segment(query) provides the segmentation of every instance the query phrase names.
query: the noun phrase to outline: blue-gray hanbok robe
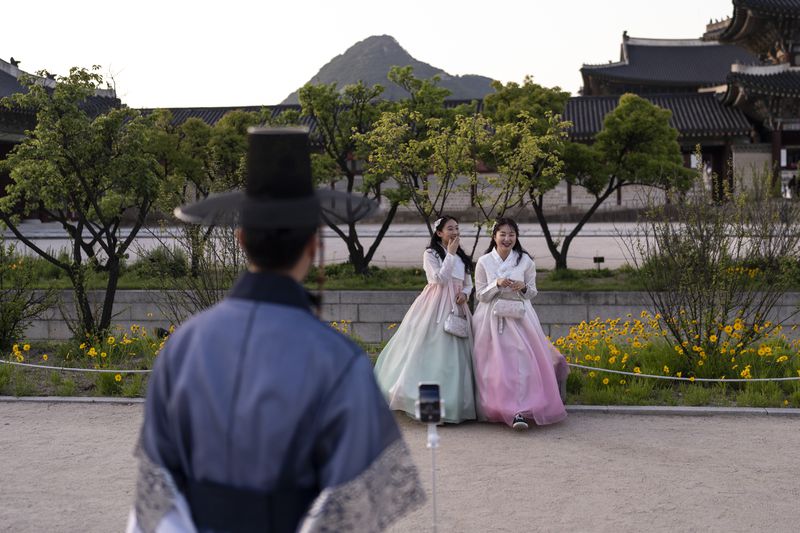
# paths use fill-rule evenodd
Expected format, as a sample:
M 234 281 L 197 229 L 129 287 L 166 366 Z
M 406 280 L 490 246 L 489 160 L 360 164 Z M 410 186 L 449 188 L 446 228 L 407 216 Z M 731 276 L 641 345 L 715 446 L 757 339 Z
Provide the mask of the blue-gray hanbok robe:
M 237 282 L 227 298 L 212 308 L 192 318 L 174 332 L 159 355 L 149 385 L 138 453 L 140 465 L 135 501 L 128 523 L 128 531 L 318 531 L 378 531 L 425 500 L 418 476 L 395 421 L 374 381 L 370 361 L 353 342 L 313 316 L 308 293 L 290 278 L 268 273 L 245 273 Z

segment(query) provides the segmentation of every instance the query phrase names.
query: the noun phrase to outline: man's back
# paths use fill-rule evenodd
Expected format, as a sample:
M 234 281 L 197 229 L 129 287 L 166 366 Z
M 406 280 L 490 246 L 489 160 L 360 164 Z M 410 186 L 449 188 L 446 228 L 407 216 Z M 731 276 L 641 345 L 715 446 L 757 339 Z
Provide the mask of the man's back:
M 295 514 L 295 524 L 322 490 L 347 483 L 362 474 L 391 444 L 402 441 L 394 420 L 373 379 L 370 361 L 355 344 L 310 314 L 306 292 L 280 275 L 248 273 L 239 281 L 228 299 L 191 319 L 172 335 L 159 359 L 149 388 L 142 440 L 144 451 L 169 471 L 181 492 L 185 492 L 195 520 L 204 521 L 209 489 L 218 505 L 230 495 L 232 507 L 248 497 L 242 490 L 269 497 L 281 493 L 281 512 Z

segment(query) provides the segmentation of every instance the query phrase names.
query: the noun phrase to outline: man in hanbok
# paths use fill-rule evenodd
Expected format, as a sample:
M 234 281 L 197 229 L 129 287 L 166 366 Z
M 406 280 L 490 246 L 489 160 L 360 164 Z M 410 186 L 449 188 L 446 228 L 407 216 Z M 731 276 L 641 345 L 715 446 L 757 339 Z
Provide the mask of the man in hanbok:
M 419 477 L 394 419 L 373 378 L 371 362 L 355 344 L 313 315 L 314 299 L 301 285 L 320 248 L 318 230 L 321 217 L 341 222 L 355 221 L 369 213 L 375 205 L 362 197 L 333 191 L 315 191 L 312 185 L 307 131 L 300 128 L 262 128 L 249 131 L 246 190 L 217 195 L 175 211 L 183 221 L 208 224 L 237 224 L 237 236 L 248 257 L 249 267 L 222 302 L 188 320 L 171 335 L 157 361 L 149 384 L 143 424 L 137 454 L 140 462 L 135 501 L 128 523 L 128 531 L 379 531 L 425 500 Z

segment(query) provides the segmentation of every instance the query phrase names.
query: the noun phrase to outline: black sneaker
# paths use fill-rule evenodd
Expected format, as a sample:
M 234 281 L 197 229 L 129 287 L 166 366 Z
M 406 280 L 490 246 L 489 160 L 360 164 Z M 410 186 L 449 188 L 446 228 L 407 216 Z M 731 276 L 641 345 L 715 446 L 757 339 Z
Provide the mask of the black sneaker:
M 521 431 L 526 430 L 529 428 L 528 424 L 525 419 L 521 414 L 516 414 L 513 420 L 512 428 Z

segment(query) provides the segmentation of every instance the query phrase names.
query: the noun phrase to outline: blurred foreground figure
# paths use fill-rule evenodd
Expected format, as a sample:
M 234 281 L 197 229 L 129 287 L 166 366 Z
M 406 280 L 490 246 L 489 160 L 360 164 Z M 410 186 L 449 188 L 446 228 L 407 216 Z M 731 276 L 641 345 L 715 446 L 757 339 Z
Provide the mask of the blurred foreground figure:
M 207 224 L 236 224 L 239 241 L 249 258 L 249 268 L 221 303 L 187 321 L 169 338 L 155 366 L 148 388 L 144 422 L 137 452 L 140 463 L 135 502 L 128 521 L 128 532 L 175 531 L 379 531 L 425 500 L 419 478 L 397 426 L 373 378 L 372 365 L 361 349 L 313 314 L 314 299 L 301 285 L 319 249 L 318 227 L 321 217 L 346 224 L 370 213 L 375 205 L 361 197 L 333 191 L 315 191 L 311 181 L 307 131 L 299 128 L 251 129 L 246 190 L 223 194 L 175 210 L 183 221 Z

